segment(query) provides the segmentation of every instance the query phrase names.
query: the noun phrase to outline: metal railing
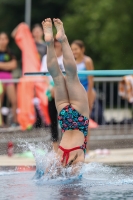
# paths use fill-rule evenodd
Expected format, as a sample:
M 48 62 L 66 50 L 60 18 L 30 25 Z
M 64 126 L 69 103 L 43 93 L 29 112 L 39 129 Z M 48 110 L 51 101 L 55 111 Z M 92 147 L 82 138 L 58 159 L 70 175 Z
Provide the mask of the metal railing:
M 96 102 L 95 100 L 94 108 L 92 112 L 91 118 L 95 120 L 99 125 L 103 125 L 106 126 L 106 125 L 110 126 L 110 129 L 114 124 L 119 130 L 120 126 L 123 126 L 123 128 L 128 130 L 128 125 L 132 126 L 133 129 L 133 104 L 130 104 L 126 101 L 128 100 L 123 100 L 118 94 L 118 82 L 123 78 L 119 77 L 95 77 L 94 80 L 94 85 L 97 95 Z M 11 83 L 9 82 L 16 83 L 16 85 L 19 81 L 19 79 L 14 79 L 10 80 L 1 80 L 1 82 L 6 83 Z M 42 78 L 40 81 L 44 81 Z M 35 80 L 31 80 L 29 81 L 34 81 L 35 83 Z M 36 80 L 39 81 L 39 79 Z
M 97 98 L 96 102 L 94 106 L 95 107 L 94 111 L 95 110 L 93 118 L 96 122 L 99 122 L 99 118 L 98 120 L 99 114 L 99 106 L 101 106 L 102 113 L 100 117 L 101 119 L 100 124 L 103 125 L 109 125 L 111 129 L 114 126 L 119 130 L 121 126 L 122 128 L 128 131 L 129 126 L 133 128 L 133 104 L 129 103 L 128 102 L 128 101 L 121 98 L 118 94 L 118 82 L 123 79 L 120 77 L 95 77 L 94 80 L 94 86 L 97 94 Z

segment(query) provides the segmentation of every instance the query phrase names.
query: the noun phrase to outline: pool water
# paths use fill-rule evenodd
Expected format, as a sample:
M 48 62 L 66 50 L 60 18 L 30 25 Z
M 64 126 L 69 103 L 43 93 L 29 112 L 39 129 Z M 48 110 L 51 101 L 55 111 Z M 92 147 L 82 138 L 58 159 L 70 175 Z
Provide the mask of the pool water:
M 53 152 L 48 152 L 46 147 L 43 147 L 44 151 L 44 155 L 38 153 L 36 146 L 28 144 L 28 148 L 32 151 L 36 161 L 36 173 L 34 168 L 25 168 L 26 170 L 23 171 L 24 168 L 11 168 L 12 169 L 4 168 L 0 168 L 0 200 L 72 200 L 133 200 L 133 167 L 112 167 L 96 163 L 83 164 L 82 166 L 76 175 L 73 175 L 71 166 L 66 169 L 62 168 L 58 164 L 58 168 L 56 167 L 58 163 L 54 156 Z M 49 173 L 45 173 L 45 168 L 51 163 L 51 159 L 53 164 L 49 169 Z M 60 170 L 58 172 L 59 166 Z M 38 145 L 39 147 L 42 145 Z
M 6 171 L 6 170 L 0 172 L 0 199 L 3 200 L 45 200 L 52 200 L 50 199 L 59 200 L 96 200 L 127 200 L 133 200 L 133 167 L 112 167 L 100 165 L 95 163 L 91 163 L 84 166 L 85 172 L 81 178 L 77 179 L 76 177 L 64 178 L 46 179 L 45 180 L 45 176 L 40 179 L 33 179 L 35 173 L 34 171 L 30 172 L 17 172 L 15 168 L 15 170 L 10 170 Z

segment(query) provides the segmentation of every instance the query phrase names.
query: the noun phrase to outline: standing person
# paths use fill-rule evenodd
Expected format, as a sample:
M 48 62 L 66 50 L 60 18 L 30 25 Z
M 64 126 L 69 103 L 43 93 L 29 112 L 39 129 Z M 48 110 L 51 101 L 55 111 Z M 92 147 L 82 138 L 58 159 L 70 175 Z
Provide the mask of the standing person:
M 92 59 L 84 54 L 85 52 L 85 47 L 83 41 L 79 40 L 76 40 L 72 42 L 71 47 L 73 53 L 76 61 L 77 69 L 80 70 L 94 70 L 94 67 Z M 82 76 L 79 75 L 79 78 L 81 83 L 84 87 L 87 92 L 88 96 L 89 105 L 90 111 L 90 115 L 91 113 L 96 96 L 96 93 L 93 88 L 94 85 L 93 78 L 92 76 L 86 76 L 88 75 Z
M 42 40 L 43 36 L 43 32 L 42 28 L 40 24 L 35 24 L 32 29 L 32 34 L 37 48 L 39 55 L 41 61 L 42 59 L 42 57 L 46 54 L 47 50 L 46 44 L 45 43 L 43 39 Z
M 43 33 L 42 26 L 39 24 L 35 24 L 32 29 L 32 35 L 34 39 L 36 46 L 39 56 L 40 61 L 42 61 L 43 56 L 46 55 L 47 49 L 46 45 L 43 39 Z M 36 112 L 36 116 L 37 120 L 34 126 L 37 128 L 40 127 L 42 127 L 42 125 L 44 121 L 41 115 L 39 107 L 39 101 L 40 101 L 36 96 L 34 99 L 34 103 Z
M 47 46 L 47 62 L 48 70 L 52 77 L 54 81 L 54 85 L 55 101 L 58 114 L 58 118 L 63 134 L 63 136 L 58 150 L 58 154 L 61 160 L 63 166 L 70 166 L 71 164 L 75 164 L 80 162 L 84 162 L 84 155 L 86 151 L 87 136 L 88 132 L 89 118 L 89 108 L 87 95 L 85 90 L 79 80 L 77 73 L 77 69 L 74 57 L 70 47 L 63 27 L 63 23 L 58 19 L 54 19 L 54 24 L 57 30 L 56 39 L 60 42 L 62 46 L 63 56 L 63 61 L 66 73 L 65 78 L 62 73 L 59 66 L 54 48 L 54 43 L 52 27 L 52 22 L 50 18 L 44 20 L 42 23 L 44 31 L 45 39 Z
M 33 103 L 33 99 L 35 96 L 40 100 L 39 107 L 41 114 L 45 120 L 46 124 L 50 124 L 50 120 L 48 112 L 48 100 L 46 96 L 47 95 L 44 95 L 47 89 L 47 84 L 43 82 L 43 78 L 39 77 L 40 78 L 35 78 L 22 76 L 20 79 L 17 89 L 18 107 L 18 120 L 22 128 L 23 131 L 32 127 L 36 121 L 36 117 Z M 21 23 L 13 30 L 12 35 L 13 39 L 14 38 L 16 43 L 20 49 L 22 53 L 22 74 L 29 71 L 30 72 L 40 72 L 41 63 L 38 54 L 34 39 L 28 26 L 26 23 Z
M 54 88 L 54 83 L 52 77 L 49 76 L 49 87 L 47 91 L 48 101 L 48 105 L 49 113 L 51 121 L 51 127 L 50 125 L 51 131 L 51 136 L 52 136 L 51 138 L 53 142 L 53 147 L 56 152 L 57 152 L 58 148 L 59 131 L 58 129 L 57 112 L 55 103 Z M 64 69 L 63 58 L 62 51 L 62 47 L 60 42 L 55 38 L 54 41 L 54 47 L 57 58 L 58 63 L 61 70 L 63 71 Z M 42 60 L 41 70 L 42 72 L 44 71 L 48 71 L 47 66 L 47 56 L 45 55 Z
M 12 77 L 12 72 L 17 66 L 17 61 L 15 56 L 9 48 L 8 46 L 9 42 L 9 38 L 7 34 L 5 32 L 1 32 L 0 35 L 0 80 L 2 80 L 6 79 L 10 80 L 14 77 Z M 16 111 L 17 107 L 16 92 L 15 85 L 12 83 L 3 83 L 3 92 L 0 96 L 0 100 L 2 104 L 4 96 L 5 92 L 6 93 L 9 100 L 11 102 L 13 115 L 13 122 L 11 126 L 15 127 L 16 126 L 18 125 L 17 120 L 17 116 Z

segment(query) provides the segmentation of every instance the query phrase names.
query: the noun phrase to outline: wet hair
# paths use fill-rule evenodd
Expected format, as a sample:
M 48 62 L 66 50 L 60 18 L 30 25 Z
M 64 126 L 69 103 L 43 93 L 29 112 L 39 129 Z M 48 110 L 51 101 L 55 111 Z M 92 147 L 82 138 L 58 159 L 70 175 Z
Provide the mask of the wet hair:
M 0 33 L 0 37 L 2 34 L 6 35 L 6 36 L 9 40 L 9 37 L 7 33 L 3 31 L 1 32 Z
M 32 28 L 32 32 L 35 28 L 41 28 L 43 30 L 41 25 L 39 24 L 34 24 Z
M 84 41 L 78 40 L 74 40 L 71 45 L 74 44 L 75 44 L 81 48 L 81 49 L 84 48 L 85 48 L 85 46 L 83 42 Z

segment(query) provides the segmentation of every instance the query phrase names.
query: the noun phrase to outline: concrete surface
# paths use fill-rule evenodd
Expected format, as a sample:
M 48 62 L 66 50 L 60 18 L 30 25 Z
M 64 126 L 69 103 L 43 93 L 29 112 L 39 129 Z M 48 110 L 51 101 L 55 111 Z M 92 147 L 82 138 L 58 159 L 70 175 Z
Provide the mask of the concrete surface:
M 102 163 L 104 164 L 118 166 L 128 165 L 132 166 L 133 164 L 133 148 L 131 149 L 123 149 L 109 150 L 109 154 L 107 155 L 97 155 L 96 151 L 91 151 L 90 150 L 89 155 L 86 156 L 86 161 L 87 163 L 92 162 Z M 12 156 L 14 157 L 9 157 L 6 155 L 1 155 L 0 158 L 0 166 L 35 166 L 35 162 L 34 158 L 21 158 L 16 155 Z
M 91 132 L 90 141 L 88 144 L 88 146 L 90 150 L 94 150 L 99 148 L 103 149 L 105 149 L 103 148 L 112 149 L 132 148 L 133 148 L 133 125 L 129 125 L 123 126 L 124 125 L 118 126 L 113 125 L 110 125 L 106 126 L 101 126 L 96 129 L 91 129 L 90 134 Z M 25 131 L 23 132 L 19 130 L 14 129 L 10 128 L 12 129 L 0 129 L 0 155 L 2 155 L 7 153 L 7 143 L 11 140 L 14 144 L 14 149 L 15 153 L 18 153 L 23 151 L 24 150 L 20 145 L 19 147 L 20 142 L 22 144 L 25 140 L 29 143 L 33 142 L 36 143 L 41 142 L 46 143 L 51 142 L 50 137 L 51 139 L 51 135 L 49 129 L 50 128 L 38 129 L 34 129 L 30 131 Z

